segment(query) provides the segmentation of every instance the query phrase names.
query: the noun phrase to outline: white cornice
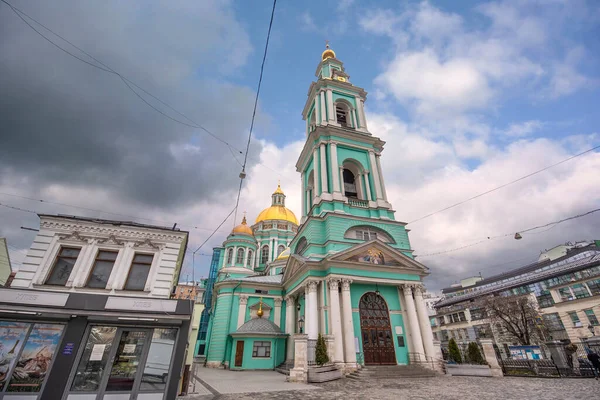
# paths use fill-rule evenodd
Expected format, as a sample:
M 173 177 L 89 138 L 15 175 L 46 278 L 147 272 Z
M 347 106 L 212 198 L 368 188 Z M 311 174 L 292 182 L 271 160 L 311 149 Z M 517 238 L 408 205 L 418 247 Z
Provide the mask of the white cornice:
M 57 233 L 66 234 L 72 236 L 76 231 L 81 237 L 90 238 L 113 238 L 110 240 L 144 241 L 149 240 L 156 241 L 181 243 L 187 237 L 187 232 L 174 231 L 172 232 L 149 228 L 137 227 L 129 227 L 83 222 L 79 222 L 55 218 L 41 217 L 40 224 L 40 229 L 53 231 Z

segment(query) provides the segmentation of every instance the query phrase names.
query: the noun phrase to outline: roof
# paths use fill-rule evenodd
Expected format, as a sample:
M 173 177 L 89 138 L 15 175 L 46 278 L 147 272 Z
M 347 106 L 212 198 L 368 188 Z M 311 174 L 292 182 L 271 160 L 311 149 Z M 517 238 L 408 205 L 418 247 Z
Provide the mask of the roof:
M 231 277 L 226 279 L 226 281 L 237 281 L 250 282 L 261 283 L 280 284 L 282 281 L 283 275 L 262 275 L 256 276 L 250 276 L 246 277 L 238 278 Z
M 268 319 L 264 318 L 253 318 L 248 321 L 241 326 L 237 330 L 234 334 L 249 334 L 272 335 L 285 335 L 277 325 Z
M 283 205 L 273 205 L 261 211 L 261 212 L 256 219 L 255 223 L 268 220 L 284 220 L 292 223 L 298 226 L 298 221 L 294 213 Z
M 38 214 L 39 217 L 59 218 L 70 219 L 80 221 L 90 222 L 100 224 L 137 227 L 170 231 L 188 233 L 187 231 L 182 231 L 174 226 L 170 228 L 169 227 L 154 225 L 143 224 L 131 221 L 111 220 L 96 218 L 92 218 L 69 215 L 59 214 L 54 215 L 50 214 Z

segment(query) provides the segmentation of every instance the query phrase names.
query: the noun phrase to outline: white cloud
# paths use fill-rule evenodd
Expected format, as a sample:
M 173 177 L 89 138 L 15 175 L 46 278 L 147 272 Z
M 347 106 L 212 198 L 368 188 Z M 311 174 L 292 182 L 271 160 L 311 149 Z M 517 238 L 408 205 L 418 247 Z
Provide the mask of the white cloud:
M 529 135 L 534 132 L 540 130 L 544 125 L 544 123 L 538 120 L 531 120 L 520 123 L 511 124 L 503 133 L 508 136 L 513 137 L 524 137 Z

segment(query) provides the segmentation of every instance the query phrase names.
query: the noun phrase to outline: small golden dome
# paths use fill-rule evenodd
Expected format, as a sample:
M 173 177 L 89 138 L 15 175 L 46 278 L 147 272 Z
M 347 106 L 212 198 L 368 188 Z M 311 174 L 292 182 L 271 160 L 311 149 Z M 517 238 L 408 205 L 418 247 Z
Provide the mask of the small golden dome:
M 295 215 L 292 211 L 285 207 L 280 205 L 275 205 L 265 209 L 260 213 L 256 219 L 256 223 L 267 220 L 284 220 L 298 225 L 298 221 Z
M 247 225 L 246 217 L 244 216 L 242 221 L 240 225 L 237 226 L 232 230 L 232 234 L 245 234 L 253 236 L 253 232 L 251 228 Z
M 281 188 L 279 183 L 278 182 L 278 186 L 276 190 L 273 194 L 284 194 Z
M 326 50 L 322 53 L 322 61 L 324 61 L 327 59 L 332 58 L 336 58 L 336 56 L 335 52 L 331 49 L 330 48 L 329 44 L 327 42 L 326 46 Z
M 288 247 L 284 249 L 276 259 L 276 261 L 279 260 L 283 260 L 289 258 L 291 252 L 289 247 Z

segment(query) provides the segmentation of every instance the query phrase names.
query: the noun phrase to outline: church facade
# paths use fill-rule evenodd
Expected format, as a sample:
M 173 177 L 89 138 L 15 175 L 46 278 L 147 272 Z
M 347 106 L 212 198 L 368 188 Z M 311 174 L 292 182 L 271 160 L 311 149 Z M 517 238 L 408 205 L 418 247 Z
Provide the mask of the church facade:
M 314 348 L 319 333 L 327 337 L 329 359 L 348 373 L 362 365 L 384 364 L 393 365 L 431 360 L 437 357 L 427 310 L 423 297 L 422 279 L 429 274 L 429 269 L 414 259 L 405 223 L 395 220 L 395 212 L 388 200 L 380 161 L 385 142 L 369 131 L 364 110 L 367 92 L 351 83 L 342 63 L 328 46 L 323 53 L 302 114 L 306 124 L 306 141 L 296 164 L 302 183 L 302 207 L 300 224 L 285 204 L 285 195 L 279 186 L 273 194 L 271 206 L 260 213 L 253 226 L 249 226 L 245 217 L 218 250 L 220 254 L 218 276 L 214 288 L 214 306 L 208 329 L 206 352 L 206 366 L 236 369 L 272 369 L 284 362 L 295 365 L 291 376 L 304 376 L 299 358 L 308 366 L 314 364 Z

